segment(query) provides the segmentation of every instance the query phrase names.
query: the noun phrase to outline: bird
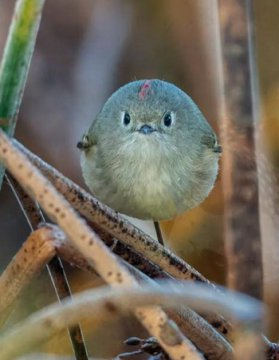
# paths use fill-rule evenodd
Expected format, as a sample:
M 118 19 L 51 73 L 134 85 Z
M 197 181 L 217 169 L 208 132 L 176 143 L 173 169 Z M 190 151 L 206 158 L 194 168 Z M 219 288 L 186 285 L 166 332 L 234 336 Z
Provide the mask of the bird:
M 198 107 L 188 94 L 172 83 L 157 79 L 145 79 L 131 82 L 121 87 L 110 96 L 97 115 L 77 146 L 81 151 L 80 163 L 85 183 L 96 198 L 110 207 L 119 212 L 135 218 L 158 221 L 171 219 L 182 213 L 199 205 L 208 195 L 214 186 L 218 172 L 218 166 L 221 150 L 216 134 Z

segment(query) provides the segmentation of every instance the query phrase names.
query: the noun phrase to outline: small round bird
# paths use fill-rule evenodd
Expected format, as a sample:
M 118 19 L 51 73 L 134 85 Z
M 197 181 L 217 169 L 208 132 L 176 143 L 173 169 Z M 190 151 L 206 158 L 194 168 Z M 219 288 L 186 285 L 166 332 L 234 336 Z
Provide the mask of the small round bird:
M 140 80 L 129 83 L 117 90 L 107 101 L 78 145 L 82 151 L 81 158 L 81 166 L 85 182 L 96 198 L 117 211 L 136 218 L 145 219 L 161 220 L 173 218 L 177 215 L 198 205 L 207 197 L 214 185 L 218 171 L 218 161 L 221 151 L 215 133 L 197 106 L 187 94 L 171 83 L 155 79 L 153 80 Z

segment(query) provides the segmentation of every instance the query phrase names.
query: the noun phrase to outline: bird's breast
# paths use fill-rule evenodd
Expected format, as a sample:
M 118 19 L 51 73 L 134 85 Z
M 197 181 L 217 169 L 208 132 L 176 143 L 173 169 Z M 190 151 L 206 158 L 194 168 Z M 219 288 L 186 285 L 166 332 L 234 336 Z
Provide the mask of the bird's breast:
M 171 165 L 158 146 L 154 148 L 154 144 L 142 143 L 142 146 L 134 146 L 133 152 L 126 152 L 119 157 L 114 173 L 114 178 L 117 183 L 117 187 L 122 194 L 126 194 L 125 199 L 126 205 L 129 209 L 123 212 L 134 214 L 135 217 L 144 217 L 142 214 L 149 212 L 147 218 L 159 218 L 162 211 L 170 213 L 170 217 L 175 215 L 177 211 L 175 199 L 173 192 L 173 181 L 176 180 L 175 173 L 175 164 Z
M 173 151 L 167 147 L 163 147 L 154 141 L 146 141 L 144 137 L 143 141 L 126 143 L 114 148 L 110 153 L 98 150 L 85 159 L 84 168 L 84 175 L 88 185 L 97 198 L 116 210 L 127 215 L 144 219 L 154 219 L 158 220 L 171 218 L 182 212 L 195 206 L 205 198 L 214 184 L 218 168 L 217 159 L 200 154 L 196 160 L 189 152 L 183 155 L 175 152 L 169 153 Z

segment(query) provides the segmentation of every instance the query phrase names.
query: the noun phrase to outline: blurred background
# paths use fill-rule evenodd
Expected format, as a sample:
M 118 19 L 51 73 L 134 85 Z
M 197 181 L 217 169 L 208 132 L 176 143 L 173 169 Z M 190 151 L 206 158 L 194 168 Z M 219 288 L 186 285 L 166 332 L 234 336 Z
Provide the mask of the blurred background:
M 174 83 L 183 89 L 193 98 L 217 133 L 221 102 L 223 73 L 220 55 L 220 31 L 216 0 L 143 0 L 139 1 L 119 0 L 48 0 L 45 5 L 41 26 L 15 133 L 17 139 L 64 174 L 85 188 L 79 165 L 79 154 L 76 144 L 108 96 L 120 86 L 132 80 L 146 78 L 160 78 Z M 222 168 L 214 189 L 206 201 L 199 207 L 171 221 L 161 223 L 169 247 L 212 281 L 224 284 L 226 276 L 223 237 L 223 207 L 221 182 Z M 260 90 L 260 105 L 268 154 L 275 169 L 279 166 L 278 138 L 279 128 L 279 68 L 278 64 L 279 54 L 278 31 L 279 2 L 275 0 L 255 0 L 256 50 Z M 0 246 L 0 271 L 5 267 L 29 233 L 29 229 L 8 186 L 4 183 L 0 196 L 1 241 Z M 47 274 L 43 274 L 35 281 L 33 293 L 26 294 L 21 309 L 29 305 L 28 309 L 21 312 L 21 316 L 55 300 Z M 2 53 L 15 1 L 0 0 L 0 50 Z M 69 269 L 73 287 L 77 291 L 94 285 L 96 281 L 85 275 Z M 67 339 L 63 337 L 64 348 L 59 342 L 52 341 L 50 348 L 63 353 L 68 351 Z M 133 335 L 133 323 L 129 323 L 118 336 L 123 338 Z M 91 326 L 87 334 L 90 339 L 97 325 Z M 47 291 L 49 296 L 39 296 Z M 110 331 L 114 332 L 113 325 Z

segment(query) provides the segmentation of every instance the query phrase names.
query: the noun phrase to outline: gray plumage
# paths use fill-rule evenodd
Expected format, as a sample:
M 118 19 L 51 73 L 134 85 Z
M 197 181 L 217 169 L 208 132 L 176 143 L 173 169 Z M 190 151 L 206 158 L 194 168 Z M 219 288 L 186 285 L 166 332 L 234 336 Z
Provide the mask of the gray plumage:
M 213 187 L 218 171 L 218 161 L 220 150 L 215 133 L 191 98 L 176 86 L 168 82 L 157 80 L 142 80 L 129 83 L 118 90 L 108 99 L 79 144 L 82 150 L 81 159 L 81 165 L 84 178 L 87 185 L 94 195 L 104 203 L 118 211 L 137 218 L 159 220 L 172 218 L 179 214 L 196 206 L 205 199 Z

